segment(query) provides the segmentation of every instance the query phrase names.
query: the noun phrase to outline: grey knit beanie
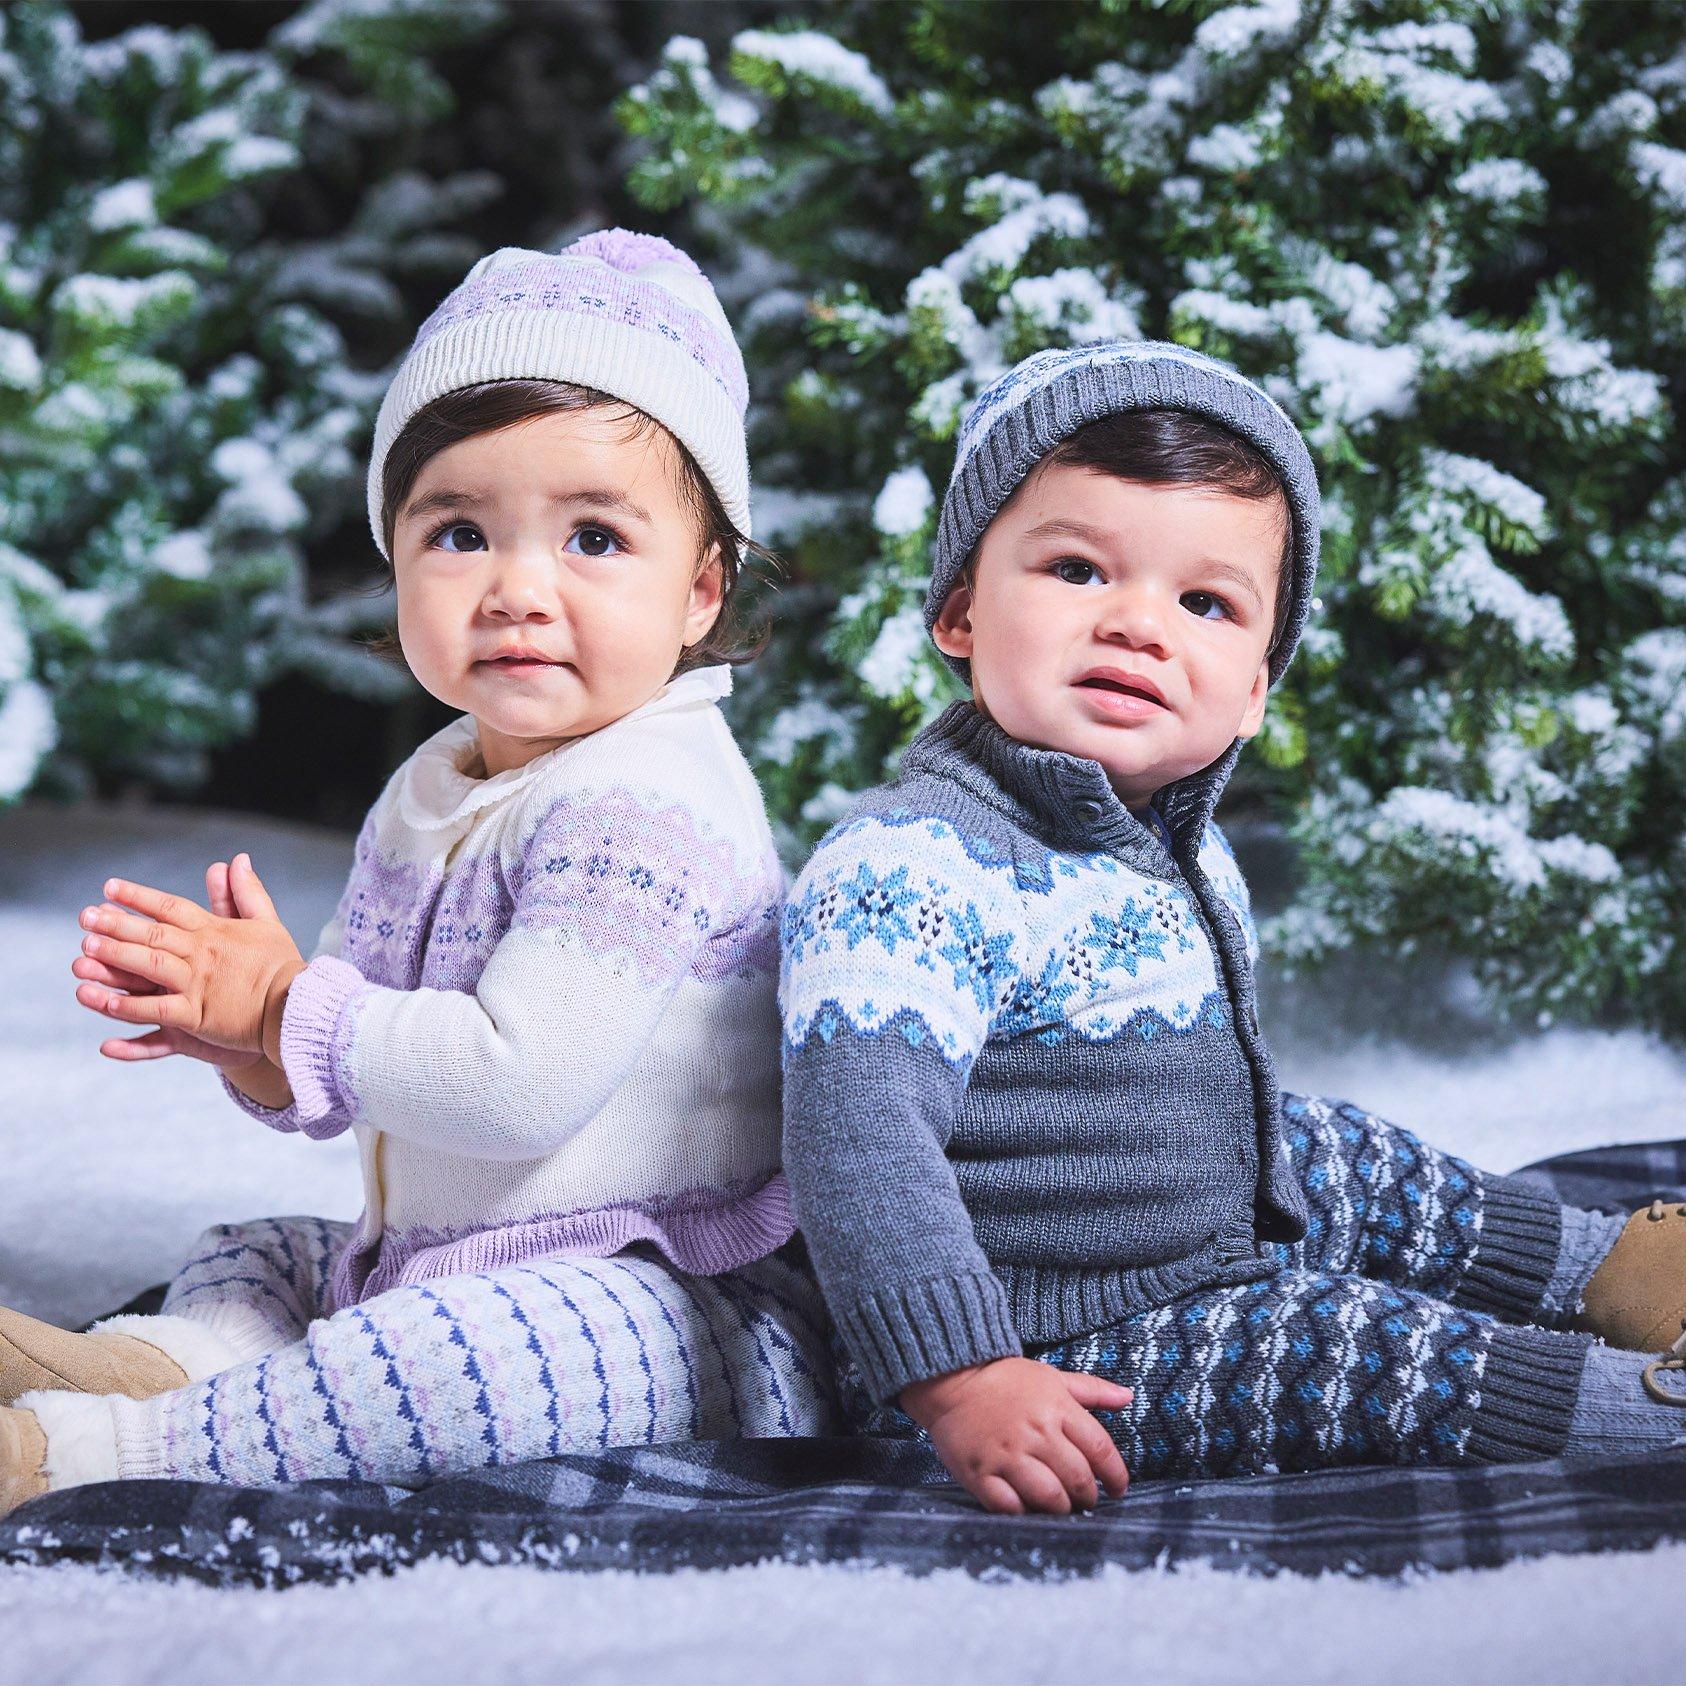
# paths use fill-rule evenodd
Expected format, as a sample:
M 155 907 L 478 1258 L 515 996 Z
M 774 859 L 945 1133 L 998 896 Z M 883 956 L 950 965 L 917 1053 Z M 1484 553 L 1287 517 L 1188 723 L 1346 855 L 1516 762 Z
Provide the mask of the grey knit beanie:
M 1096 419 L 1136 409 L 1171 408 L 1202 415 L 1230 429 L 1258 449 L 1283 481 L 1292 520 L 1290 603 L 1280 642 L 1269 660 L 1271 684 L 1278 682 L 1299 642 L 1311 604 L 1320 548 L 1320 496 L 1314 466 L 1302 436 L 1287 414 L 1258 386 L 1227 362 L 1167 341 L 1109 341 L 1039 352 L 1020 362 L 978 395 L 962 426 L 955 465 L 941 509 L 924 620 L 928 632 L 964 564 L 996 514 L 1035 467 L 1058 444 Z M 945 655 L 945 661 L 969 680 L 969 662 Z

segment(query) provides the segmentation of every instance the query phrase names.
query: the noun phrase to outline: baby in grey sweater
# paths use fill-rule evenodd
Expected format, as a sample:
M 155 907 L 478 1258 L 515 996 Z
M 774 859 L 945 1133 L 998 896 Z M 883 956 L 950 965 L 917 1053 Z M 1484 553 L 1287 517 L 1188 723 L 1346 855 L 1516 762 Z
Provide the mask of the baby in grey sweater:
M 1686 1435 L 1686 1412 L 1641 1387 L 1640 1372 L 1686 1316 L 1686 1207 L 1625 1219 L 1566 1208 L 1523 1181 L 1481 1171 L 1350 1104 L 1281 1094 L 1260 1028 L 1252 973 L 1259 952 L 1246 884 L 1212 811 L 1306 624 L 1319 553 L 1319 490 L 1304 440 L 1282 409 L 1228 364 L 1171 344 L 1118 342 L 1040 353 L 1002 376 L 969 412 L 941 517 L 925 619 L 939 650 L 973 687 L 908 746 L 897 780 L 871 793 L 821 842 L 786 903 L 782 940 L 785 1160 L 801 1224 L 838 1330 L 846 1397 L 858 1427 L 928 1435 L 954 1475 L 990 1508 L 1065 1510 L 1123 1490 L 1128 1472 L 1185 1475 L 1380 1462 L 1509 1460 Z

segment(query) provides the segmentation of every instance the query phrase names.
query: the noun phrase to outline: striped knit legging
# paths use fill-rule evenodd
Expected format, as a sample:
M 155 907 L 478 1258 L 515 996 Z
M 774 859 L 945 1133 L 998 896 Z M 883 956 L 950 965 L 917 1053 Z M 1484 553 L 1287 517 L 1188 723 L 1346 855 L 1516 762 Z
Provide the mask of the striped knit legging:
M 145 1402 L 112 1399 L 119 1476 L 170 1476 L 259 1486 L 328 1476 L 408 1484 L 441 1474 L 629 1443 L 823 1433 L 836 1426 L 823 1301 L 796 1244 L 732 1273 L 688 1276 L 642 1245 L 609 1258 L 569 1257 L 397 1288 L 325 1317 L 318 1316 L 335 1259 L 351 1227 L 312 1218 L 283 1218 L 212 1229 L 172 1284 L 162 1313 L 191 1320 L 246 1358 L 204 1379 Z
M 1284 1131 L 1312 1213 L 1304 1240 L 1267 1248 L 1281 1271 L 1258 1283 L 1199 1291 L 1079 1338 L 1031 1349 L 1029 1355 L 1064 1369 L 1094 1373 L 1135 1388 L 1130 1408 L 1101 1414 L 1133 1474 L 1151 1477 L 1283 1472 L 1362 1463 L 1406 1464 L 1505 1461 L 1556 1454 L 1566 1442 L 1588 1338 L 1559 1332 L 1567 1314 L 1548 1302 L 1566 1209 L 1516 1179 L 1487 1174 L 1348 1102 L 1284 1095 Z M 924 1436 L 894 1404 L 874 1406 L 851 1362 L 840 1358 L 842 1405 L 859 1432 Z

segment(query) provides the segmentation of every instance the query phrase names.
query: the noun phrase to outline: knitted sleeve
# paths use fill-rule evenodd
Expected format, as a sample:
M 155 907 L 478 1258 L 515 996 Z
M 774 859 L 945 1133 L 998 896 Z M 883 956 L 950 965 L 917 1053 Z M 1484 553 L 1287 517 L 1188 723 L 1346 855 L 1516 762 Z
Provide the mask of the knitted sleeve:
M 496 942 L 473 990 L 378 987 L 342 958 L 314 960 L 290 989 L 281 1036 L 283 1061 L 304 1123 L 342 1113 L 364 1125 L 465 1157 L 517 1161 L 548 1156 L 595 1116 L 639 1059 L 681 982 L 704 960 L 705 946 L 732 943 L 734 918 L 764 887 L 739 872 L 733 840 L 705 807 L 611 786 L 570 791 L 546 810 L 525 842 L 508 930 Z
M 793 888 L 782 922 L 780 1001 L 784 1026 L 784 1161 L 801 1227 L 841 1338 L 877 1399 L 892 1398 L 909 1382 L 1022 1350 L 1003 1289 L 979 1246 L 946 1152 L 970 1069 L 1014 977 L 1010 869 L 973 860 L 955 829 L 942 819 L 891 816 L 851 819 L 824 840 Z
M 330 1108 L 319 1116 L 307 1119 L 301 1115 L 296 1101 L 281 1109 L 267 1107 L 238 1090 L 220 1070 L 218 1076 L 227 1095 L 244 1113 L 282 1133 L 300 1133 L 320 1141 L 343 1133 L 351 1124 L 351 1116 L 341 1107 Z M 334 915 L 321 930 L 311 958 L 338 957 L 343 944 L 347 920 L 361 870 L 374 841 L 376 809 L 371 809 L 356 840 L 353 869 L 340 896 Z

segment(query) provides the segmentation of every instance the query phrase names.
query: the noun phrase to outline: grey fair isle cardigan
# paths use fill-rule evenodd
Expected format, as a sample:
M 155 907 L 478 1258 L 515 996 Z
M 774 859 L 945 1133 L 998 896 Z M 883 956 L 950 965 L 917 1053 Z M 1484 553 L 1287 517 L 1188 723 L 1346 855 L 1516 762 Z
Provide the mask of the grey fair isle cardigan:
M 894 1397 L 908 1382 L 1077 1335 L 1206 1286 L 1263 1279 L 1280 1267 L 1261 1244 L 1303 1237 L 1309 1213 L 1283 1141 L 1278 1083 L 1258 1022 L 1253 973 L 1258 951 L 1246 883 L 1211 810 L 1241 747 L 1157 795 L 1170 847 L 1116 797 L 1097 762 L 1016 742 L 968 702 L 956 702 L 910 743 L 896 781 L 875 791 L 823 840 L 787 899 L 783 925 L 784 1157 L 798 1218 L 842 1340 L 877 1399 Z M 1471 1305 L 1514 1312 L 1505 1262 L 1539 1225 L 1538 1200 L 1494 1177 L 1485 1186 L 1481 1241 L 1490 1265 L 1468 1284 Z
M 1203 1286 L 1260 1279 L 1277 1269 L 1257 1243 L 1302 1237 L 1308 1213 L 1279 1133 L 1279 1088 L 1258 1024 L 1252 969 L 1258 950 L 1246 883 L 1210 812 L 1241 747 L 1159 793 L 1170 848 L 1114 794 L 1098 762 L 1017 742 L 968 702 L 956 702 L 910 743 L 896 781 L 872 793 L 821 842 L 786 902 L 782 946 L 785 1160 L 799 1219 L 844 1343 L 879 1398 L 921 1378 L 1080 1333 Z

